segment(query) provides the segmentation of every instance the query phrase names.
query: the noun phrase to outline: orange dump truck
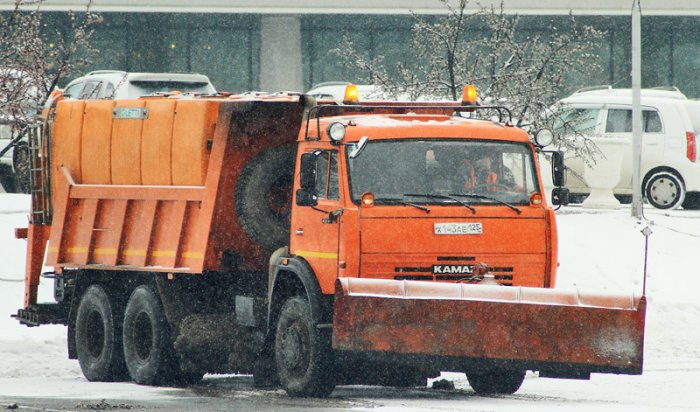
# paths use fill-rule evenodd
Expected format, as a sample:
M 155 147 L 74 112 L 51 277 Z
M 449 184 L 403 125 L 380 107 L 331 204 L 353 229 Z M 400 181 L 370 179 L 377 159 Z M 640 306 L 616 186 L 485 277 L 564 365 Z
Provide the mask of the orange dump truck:
M 32 210 L 29 227 L 16 232 L 28 242 L 25 304 L 15 317 L 31 327 L 54 322 L 67 325 L 69 357 L 78 359 L 85 377 L 92 381 L 130 379 L 143 385 L 196 380 L 209 372 L 252 372 L 257 384 L 279 383 L 292 396 L 327 396 L 337 384 L 419 385 L 442 371 L 463 371 L 477 393 L 513 393 L 521 386 L 526 370 L 539 371 L 539 376 L 584 379 L 595 373 L 641 374 L 646 298 L 630 295 L 588 295 L 555 290 L 557 243 L 555 214 L 544 198 L 536 156 L 538 150 L 526 133 L 508 123 L 474 118 L 480 111 L 505 109 L 478 107 L 471 101 L 439 103 L 356 102 L 319 104 L 301 94 L 216 98 L 148 98 L 120 101 L 61 101 L 42 132 L 33 133 Z M 54 268 L 42 276 L 55 279 L 55 303 L 36 303 L 42 265 Z M 564 170 L 555 155 L 555 182 Z

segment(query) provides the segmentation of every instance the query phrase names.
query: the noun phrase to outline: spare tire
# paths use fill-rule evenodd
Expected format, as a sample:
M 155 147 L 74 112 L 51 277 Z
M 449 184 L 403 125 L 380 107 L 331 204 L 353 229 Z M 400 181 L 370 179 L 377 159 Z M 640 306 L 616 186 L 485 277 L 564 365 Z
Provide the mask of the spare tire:
M 255 157 L 246 165 L 238 181 L 235 193 L 235 204 L 239 221 L 248 236 L 267 250 L 274 250 L 288 243 L 294 170 L 295 151 L 293 146 L 284 146 L 267 149 Z

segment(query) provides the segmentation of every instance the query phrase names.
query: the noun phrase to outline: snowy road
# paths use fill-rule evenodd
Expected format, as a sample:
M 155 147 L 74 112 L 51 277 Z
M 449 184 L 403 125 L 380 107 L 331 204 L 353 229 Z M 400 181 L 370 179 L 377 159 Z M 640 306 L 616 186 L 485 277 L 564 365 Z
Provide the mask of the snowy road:
M 558 213 L 560 236 L 560 263 L 558 286 L 641 292 L 644 243 L 640 230 L 648 224 L 654 233 L 650 238 L 649 273 L 647 282 L 648 308 L 644 375 L 638 376 L 595 375 L 590 382 L 546 379 L 530 374 L 516 395 L 490 398 L 475 396 L 463 374 L 444 374 L 443 378 L 454 380 L 455 391 L 424 389 L 405 390 L 354 386 L 337 388 L 329 400 L 291 400 L 281 391 L 252 390 L 251 377 L 206 377 L 202 384 L 186 388 L 154 388 L 125 383 L 88 383 L 82 376 L 77 362 L 66 359 L 65 328 L 57 326 L 30 328 L 20 326 L 8 316 L 21 306 L 23 295 L 24 241 L 13 240 L 13 228 L 25 225 L 28 197 L 20 195 L 0 195 L 0 354 L 0 409 L 14 403 L 25 409 L 83 410 L 109 407 L 136 410 L 354 410 L 405 411 L 410 410 L 519 411 L 534 409 L 545 411 L 696 411 L 700 402 L 700 286 L 700 272 L 697 268 L 700 255 L 700 212 L 646 210 L 648 221 L 640 223 L 629 217 L 629 209 L 614 211 L 590 211 L 574 206 L 565 208 Z M 50 300 L 51 284 L 42 285 L 40 298 Z

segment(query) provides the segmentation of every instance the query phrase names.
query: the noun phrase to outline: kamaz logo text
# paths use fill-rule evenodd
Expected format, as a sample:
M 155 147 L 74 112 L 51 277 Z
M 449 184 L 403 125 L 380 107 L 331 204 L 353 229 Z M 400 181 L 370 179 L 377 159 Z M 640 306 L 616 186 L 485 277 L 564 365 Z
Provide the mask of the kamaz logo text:
M 472 274 L 474 266 L 472 265 L 433 265 L 432 270 L 433 274 Z

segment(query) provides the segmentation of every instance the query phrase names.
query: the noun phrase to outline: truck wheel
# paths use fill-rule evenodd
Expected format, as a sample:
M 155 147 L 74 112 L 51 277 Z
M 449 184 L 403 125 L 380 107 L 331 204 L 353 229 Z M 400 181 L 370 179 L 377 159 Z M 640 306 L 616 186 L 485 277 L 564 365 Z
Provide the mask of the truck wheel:
M 524 381 L 525 371 L 515 370 L 502 370 L 492 369 L 476 372 L 472 372 L 466 373 L 467 378 L 470 385 L 478 395 L 483 395 L 512 394 L 518 390 Z
M 163 311 L 161 303 L 154 290 L 148 286 L 143 285 L 136 288 L 131 295 L 127 304 L 124 319 L 123 335 L 125 360 L 131 378 L 138 384 L 152 385 L 170 383 L 173 375 L 173 365 L 177 364 L 169 332 L 169 327 Z
M 312 320 L 309 304 L 303 299 L 297 296 L 286 301 L 281 310 L 277 326 L 275 340 L 275 358 L 280 384 L 290 396 L 301 397 L 326 397 L 333 391 L 335 384 L 332 373 L 332 356 L 329 336 L 324 336 Z
M 29 149 L 27 144 L 21 142 L 16 144 L 13 151 L 13 166 L 15 173 L 17 185 L 16 186 L 17 191 L 21 193 L 30 193 L 30 170 Z
M 268 149 L 251 160 L 244 169 L 238 181 L 235 194 L 235 202 L 238 218 L 246 234 L 253 240 L 268 250 L 273 250 L 289 241 L 289 219 L 291 207 L 291 203 L 294 167 L 294 148 L 287 146 Z
M 76 350 L 81 370 L 88 381 L 111 381 L 120 380 L 126 377 L 126 371 L 122 346 L 120 322 L 117 316 L 118 309 L 113 306 L 103 288 L 98 285 L 91 285 L 82 296 L 77 312 L 76 325 Z
M 651 176 L 646 183 L 644 193 L 646 198 L 652 206 L 658 209 L 674 209 L 678 207 L 683 203 L 685 196 L 685 188 L 681 179 L 674 172 L 660 172 Z

